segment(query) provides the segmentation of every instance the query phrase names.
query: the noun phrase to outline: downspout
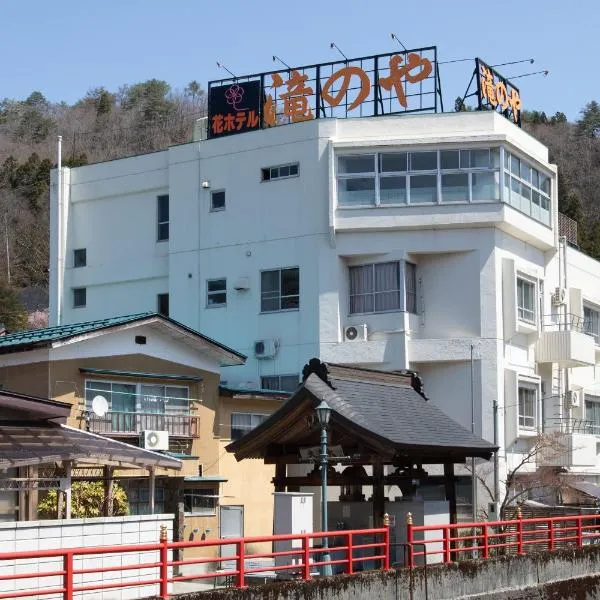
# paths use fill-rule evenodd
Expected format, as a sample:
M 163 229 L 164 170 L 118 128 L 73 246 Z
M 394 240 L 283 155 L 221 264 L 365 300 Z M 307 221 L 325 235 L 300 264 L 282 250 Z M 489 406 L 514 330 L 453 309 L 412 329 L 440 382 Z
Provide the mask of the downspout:
M 567 409 L 567 432 L 572 432 L 572 407 L 569 398 L 569 381 L 570 377 L 569 368 L 565 366 L 563 379 L 564 383 L 564 399 Z M 562 247 L 562 267 L 563 279 L 562 283 L 566 295 L 568 290 L 567 269 L 567 240 L 566 236 L 560 236 L 559 243 Z M 568 323 L 569 316 L 567 304 L 565 301 L 564 308 L 565 330 L 569 329 Z
M 498 454 L 499 450 L 495 450 L 493 459 L 494 477 L 494 494 L 495 518 L 499 519 L 498 511 L 499 505 L 499 491 L 500 487 L 499 476 L 499 459 Z M 498 446 L 498 402 L 496 398 L 493 402 L 493 442 L 495 446 Z
M 63 266 L 64 259 L 63 254 L 63 207 L 62 170 L 62 136 L 58 136 L 57 155 L 57 223 L 57 291 L 57 325 L 62 325 L 62 319 L 63 289 L 63 277 L 64 273 Z
M 474 346 L 472 343 L 470 349 L 470 359 L 471 381 L 471 415 L 472 419 L 471 426 L 471 432 L 475 435 L 475 409 L 474 386 Z M 472 457 L 471 463 L 472 477 L 472 518 L 473 522 L 477 522 L 477 481 L 476 472 L 475 457 Z

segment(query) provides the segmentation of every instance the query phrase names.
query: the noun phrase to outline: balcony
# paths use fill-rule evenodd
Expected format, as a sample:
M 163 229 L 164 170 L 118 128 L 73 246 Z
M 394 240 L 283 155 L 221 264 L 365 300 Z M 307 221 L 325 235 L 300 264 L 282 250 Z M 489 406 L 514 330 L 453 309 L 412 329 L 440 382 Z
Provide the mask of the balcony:
M 556 443 L 543 451 L 539 457 L 540 466 L 547 466 L 571 468 L 575 468 L 596 467 L 598 462 L 597 446 L 600 439 L 594 433 L 598 430 L 597 426 L 581 422 L 574 431 L 557 434 Z
M 575 315 L 561 315 L 555 314 L 545 316 L 543 330 L 537 343 L 536 350 L 536 359 L 538 363 L 555 363 L 562 367 L 569 368 L 587 366 L 595 366 L 596 362 L 595 349 L 595 340 L 593 335 L 585 332 L 583 319 Z
M 200 437 L 199 417 L 186 414 L 152 413 L 108 411 L 103 417 L 90 412 L 88 419 L 89 431 L 99 434 L 113 436 L 128 436 L 137 437 L 142 431 L 151 430 L 167 431 L 171 437 L 196 438 Z

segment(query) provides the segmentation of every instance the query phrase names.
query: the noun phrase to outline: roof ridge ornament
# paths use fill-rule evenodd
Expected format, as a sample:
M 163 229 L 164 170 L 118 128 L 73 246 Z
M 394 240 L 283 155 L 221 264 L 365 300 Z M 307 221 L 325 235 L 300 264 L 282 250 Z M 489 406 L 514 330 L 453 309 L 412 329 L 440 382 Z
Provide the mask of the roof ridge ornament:
M 329 370 L 326 363 L 322 362 L 317 358 L 313 358 L 303 367 L 302 374 L 302 379 L 303 383 L 312 373 L 316 375 L 331 388 L 334 389 L 334 388 L 329 378 Z

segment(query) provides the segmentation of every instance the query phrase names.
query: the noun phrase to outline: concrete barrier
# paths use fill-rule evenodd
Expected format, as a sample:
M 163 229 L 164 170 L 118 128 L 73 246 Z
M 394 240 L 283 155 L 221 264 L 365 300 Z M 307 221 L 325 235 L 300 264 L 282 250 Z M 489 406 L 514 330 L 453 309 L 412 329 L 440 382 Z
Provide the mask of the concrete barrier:
M 559 598 L 567 600 L 600 600 L 600 547 L 588 547 L 583 549 L 563 550 L 518 556 L 492 558 L 486 561 L 467 561 L 446 565 L 435 565 L 427 568 L 419 567 L 412 570 L 402 568 L 389 571 L 373 571 L 350 576 L 343 575 L 309 581 L 289 581 L 242 589 L 226 589 L 175 596 L 179 600 L 362 600 L 366 598 L 381 600 L 447 600 L 456 598 L 490 600 L 555 600 Z

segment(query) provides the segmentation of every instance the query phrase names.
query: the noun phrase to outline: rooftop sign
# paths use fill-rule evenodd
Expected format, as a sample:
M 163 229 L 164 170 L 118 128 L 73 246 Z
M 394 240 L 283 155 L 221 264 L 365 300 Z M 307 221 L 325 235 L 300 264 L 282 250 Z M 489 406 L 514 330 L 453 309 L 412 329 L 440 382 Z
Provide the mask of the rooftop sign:
M 501 75 L 493 68 L 489 66 L 479 58 L 475 59 L 476 66 L 474 75 L 477 80 L 477 88 L 478 108 L 481 110 L 495 110 L 499 112 L 519 126 L 521 126 L 521 110 L 522 104 L 519 89 Z
M 209 82 L 208 104 L 209 126 L 208 135 L 212 138 L 320 118 L 348 118 L 419 112 L 437 112 L 442 106 L 436 46 L 418 49 L 300 67 Z

